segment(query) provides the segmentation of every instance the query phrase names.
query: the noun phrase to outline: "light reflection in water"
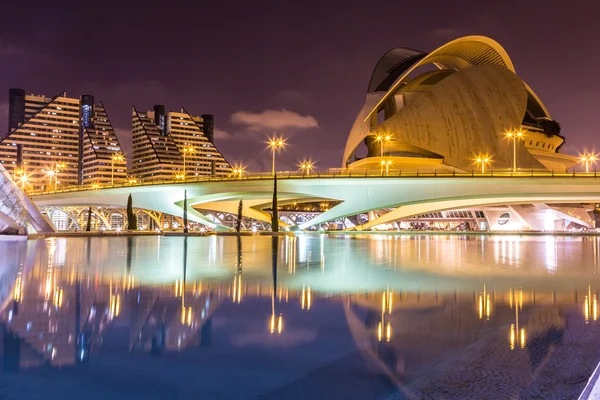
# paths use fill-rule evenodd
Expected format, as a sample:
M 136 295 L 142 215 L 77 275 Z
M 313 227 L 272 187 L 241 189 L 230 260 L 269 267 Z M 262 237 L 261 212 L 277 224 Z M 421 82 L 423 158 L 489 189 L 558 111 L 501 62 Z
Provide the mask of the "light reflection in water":
M 12 301 L 2 317 L 16 333 L 44 333 L 33 345 L 57 366 L 74 359 L 76 339 L 80 333 L 73 323 L 61 323 L 74 319 L 76 304 L 80 303 L 82 319 L 81 330 L 91 330 L 98 346 L 107 326 L 128 310 L 139 318 L 131 348 L 149 350 L 162 339 L 164 349 L 185 347 L 209 341 L 211 319 L 223 302 L 243 306 L 247 298 L 271 299 L 262 310 L 261 328 L 270 309 L 267 333 L 283 336 L 294 331 L 295 315 L 287 307 L 309 311 L 308 316 L 318 313 L 325 303 L 351 304 L 373 310 L 375 317 L 369 331 L 379 342 L 390 343 L 404 334 L 411 324 L 397 323 L 407 315 L 393 309 L 409 310 L 416 306 L 436 310 L 446 304 L 465 304 L 473 318 L 498 327 L 504 335 L 508 326 L 510 348 L 527 347 L 528 336 L 533 335 L 528 324 L 529 311 L 540 305 L 576 304 L 582 318 L 590 322 L 598 320 L 596 264 L 598 240 L 560 238 L 534 237 L 433 236 L 369 238 L 348 235 L 343 238 L 307 235 L 296 238 L 231 237 L 189 238 L 188 246 L 181 238 L 107 238 L 30 241 L 28 253 L 19 256 L 32 261 L 16 272 L 7 295 Z M 578 248 L 582 262 L 567 262 Z M 318 251 L 319 257 L 312 260 L 307 254 Z M 305 261 L 295 266 L 302 253 Z M 76 295 L 78 284 L 81 288 L 80 300 Z M 478 312 L 472 312 L 475 299 Z M 62 268 L 66 259 L 70 268 Z

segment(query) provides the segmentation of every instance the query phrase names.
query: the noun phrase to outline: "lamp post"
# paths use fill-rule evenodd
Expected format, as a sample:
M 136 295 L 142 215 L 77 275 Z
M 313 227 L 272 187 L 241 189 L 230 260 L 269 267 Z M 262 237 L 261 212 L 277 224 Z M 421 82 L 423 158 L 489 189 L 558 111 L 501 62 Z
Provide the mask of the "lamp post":
M 381 160 L 380 165 L 381 163 L 382 173 L 383 175 L 383 170 L 385 166 L 385 172 L 387 176 L 389 173 L 389 167 L 392 163 L 392 161 L 390 160 Z
M 516 173 L 517 171 L 516 150 L 516 142 L 517 138 L 521 139 L 523 136 L 523 132 L 521 131 L 513 131 L 506 133 L 506 137 L 513 140 L 513 172 Z
M 28 178 L 26 174 L 25 173 L 21 173 L 23 174 L 18 178 L 18 180 L 21 185 L 21 188 L 24 192 L 25 188 L 25 184 L 27 183 Z
M 269 139 L 268 146 L 271 148 L 272 152 L 272 175 L 275 176 L 275 154 L 277 149 L 281 149 L 285 147 L 285 139 L 281 138 L 282 137 L 278 138 L 272 137 L 274 138 Z
M 479 164 L 481 164 L 481 173 L 485 173 L 485 165 L 489 163 L 490 163 L 491 160 L 490 157 L 486 156 L 480 156 L 482 157 L 477 157 L 476 162 Z
M 310 171 L 313 169 L 314 165 L 315 164 L 311 161 L 303 161 L 300 165 L 301 170 L 308 176 L 309 174 L 310 176 Z
M 233 172 L 232 176 L 235 177 L 242 178 L 243 173 L 245 169 L 245 167 L 241 166 L 235 166 L 233 170 Z
M 115 161 L 121 162 L 124 160 L 124 156 L 123 155 L 119 153 L 120 154 L 114 154 L 111 158 L 112 163 L 111 164 L 111 186 L 114 186 L 114 167 Z
M 195 150 L 192 146 L 184 148 L 183 153 L 183 180 L 185 183 L 186 179 L 186 154 L 191 153 L 189 154 L 193 154 L 195 151 Z
M 594 154 L 584 154 L 584 155 L 580 157 L 580 161 L 583 162 L 585 162 L 586 173 L 589 173 L 589 167 L 590 163 L 592 163 L 596 161 L 596 155 Z
M 62 163 L 58 163 L 56 164 L 55 179 L 55 191 L 57 191 L 58 179 L 58 175 L 60 168 L 65 168 L 66 166 L 66 164 Z
M 47 176 L 48 176 L 49 180 L 49 186 L 53 185 L 52 184 L 52 179 L 54 178 L 56 174 L 54 170 L 52 169 L 45 171 Z M 55 185 L 55 189 L 56 191 L 56 187 Z
M 384 146 L 385 142 L 389 142 L 391 139 L 391 135 L 387 134 L 380 134 L 375 137 L 376 141 L 381 143 L 380 146 L 380 158 L 383 158 L 384 152 Z M 386 165 L 382 162 L 381 172 L 383 173 L 383 166 Z

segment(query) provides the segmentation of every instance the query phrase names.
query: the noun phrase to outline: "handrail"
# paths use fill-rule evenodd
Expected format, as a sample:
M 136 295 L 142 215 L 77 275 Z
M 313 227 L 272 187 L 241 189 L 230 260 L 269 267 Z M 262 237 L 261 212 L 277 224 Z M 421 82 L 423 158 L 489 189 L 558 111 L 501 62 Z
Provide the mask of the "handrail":
M 478 172 L 474 171 L 466 172 L 448 171 L 440 172 L 436 170 L 427 171 L 419 170 L 412 171 L 398 170 L 391 170 L 387 173 L 382 173 L 378 170 L 365 171 L 364 175 L 355 171 L 337 171 L 333 170 L 326 173 L 317 172 L 312 174 L 301 173 L 294 171 L 287 171 L 277 172 L 278 180 L 284 180 L 339 179 L 367 179 L 430 178 L 436 179 L 445 178 L 461 179 L 504 178 L 516 179 L 523 178 L 598 178 L 597 172 L 574 172 L 536 171 L 532 170 L 526 171 L 499 170 L 487 172 Z M 216 182 L 232 182 L 269 179 L 273 178 L 272 173 L 249 173 L 241 176 L 211 177 L 182 180 L 164 180 L 139 183 L 117 183 L 113 185 L 94 189 L 86 185 L 61 187 L 56 190 L 48 190 L 26 191 L 29 196 L 87 191 L 104 190 L 118 188 L 175 184 L 182 184 Z

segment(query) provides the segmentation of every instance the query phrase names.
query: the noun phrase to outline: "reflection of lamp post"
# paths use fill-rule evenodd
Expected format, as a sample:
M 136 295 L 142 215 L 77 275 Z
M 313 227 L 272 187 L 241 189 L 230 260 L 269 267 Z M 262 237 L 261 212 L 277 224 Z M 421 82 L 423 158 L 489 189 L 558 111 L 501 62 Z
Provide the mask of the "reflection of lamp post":
M 393 297 L 393 293 L 389 289 L 382 294 L 382 306 L 381 319 L 378 323 L 377 330 L 377 335 L 378 341 L 382 341 L 385 334 L 385 341 L 390 342 L 392 334 L 392 329 L 391 324 L 389 321 L 386 323 L 385 319 L 386 311 L 390 316 L 392 312 Z
M 121 162 L 124 160 L 124 156 L 123 155 L 119 153 L 120 154 L 114 154 L 111 158 L 112 163 L 111 164 L 111 186 L 114 186 L 114 167 L 115 161 Z
M 512 132 L 513 131 L 506 133 L 506 137 L 513 140 L 513 172 L 517 173 L 516 152 L 516 140 L 517 138 L 521 139 L 523 137 L 523 133 L 522 131 Z
M 303 285 L 302 289 L 301 302 L 301 306 L 302 310 L 306 309 L 307 311 L 310 310 L 312 302 L 311 288 L 309 284 L 308 286 Z
M 515 324 L 511 324 L 510 329 L 509 335 L 510 349 L 513 350 L 517 347 L 524 348 L 526 344 L 526 336 L 524 328 L 519 328 L 519 310 L 522 309 L 523 301 L 523 296 L 521 290 L 519 301 L 514 300 L 515 312 Z M 511 307 L 513 303 L 514 290 L 511 299 Z
M 275 173 L 275 154 L 277 149 L 283 149 L 285 146 L 285 140 L 282 138 L 278 138 L 272 137 L 274 138 L 269 139 L 268 146 L 271 148 L 272 152 L 272 174 L 274 177 Z
M 588 286 L 588 294 L 585 296 L 584 311 L 585 320 L 586 324 L 590 321 L 598 321 L 598 301 L 596 293 L 592 296 L 591 290 L 591 286 Z
M 478 301 L 478 313 L 480 320 L 485 316 L 488 321 L 490 319 L 491 311 L 491 303 L 490 294 L 487 292 L 485 284 L 484 285 L 483 292 L 479 294 Z

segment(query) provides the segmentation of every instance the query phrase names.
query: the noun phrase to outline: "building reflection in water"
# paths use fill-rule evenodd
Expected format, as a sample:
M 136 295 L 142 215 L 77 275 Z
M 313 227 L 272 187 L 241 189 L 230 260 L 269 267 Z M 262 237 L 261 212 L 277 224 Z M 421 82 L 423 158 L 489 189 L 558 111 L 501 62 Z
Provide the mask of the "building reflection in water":
M 170 243 L 165 253 L 177 263 L 176 275 L 150 285 L 144 274 L 152 265 L 138 248 L 138 239 L 122 238 L 121 258 L 102 269 L 89 268 L 97 254 L 111 253 L 103 239 L 85 239 L 80 252 L 67 253 L 69 243 L 61 239 L 30 242 L 30 251 L 16 272 L 9 297 L 12 301 L 2 314 L 8 343 L 18 347 L 21 367 L 46 363 L 55 366 L 74 364 L 81 354 L 95 356 L 114 341 L 121 325 L 127 325 L 125 354 L 145 351 L 157 355 L 167 351 L 181 351 L 187 347 L 210 346 L 212 342 L 212 319 L 224 302 L 234 309 L 232 302 L 246 306 L 247 298 L 259 298 L 255 319 L 263 335 L 289 337 L 296 317 L 293 312 L 311 311 L 298 316 L 312 323 L 314 315 L 331 305 L 363 309 L 359 319 L 377 356 L 396 360 L 393 365 L 410 365 L 411 355 L 422 348 L 432 352 L 480 339 L 486 329 L 497 332 L 504 350 L 528 348 L 551 330 L 564 330 L 563 317 L 556 310 L 563 305 L 577 309 L 579 318 L 590 322 L 598 320 L 598 297 L 591 284 L 577 293 L 560 287 L 556 291 L 547 285 L 538 291 L 499 287 L 497 281 L 481 279 L 467 289 L 473 280 L 459 279 L 456 293 L 449 283 L 438 293 L 421 286 L 410 262 L 419 256 L 427 273 L 433 275 L 427 264 L 447 260 L 451 267 L 441 264 L 434 266 L 439 270 L 454 268 L 472 272 L 466 260 L 467 248 L 484 249 L 490 261 L 496 248 L 502 259 L 502 241 L 461 240 L 440 238 L 386 240 L 361 242 L 357 252 L 342 255 L 345 266 L 334 256 L 356 239 L 331 239 L 321 236 L 294 239 L 271 237 L 269 250 L 269 238 L 218 238 L 220 252 L 212 254 L 203 247 L 195 254 L 194 242 L 211 247 L 216 238 L 201 238 L 205 242 L 195 242 L 195 238 L 155 238 L 160 243 Z M 556 276 L 548 266 L 560 265 L 561 251 L 556 242 L 542 238 L 537 255 L 549 256 L 535 259 L 537 271 Z M 368 261 L 378 256 L 381 263 L 391 255 L 397 259 L 382 266 Z M 595 260 L 596 240 L 584 244 Z M 514 260 L 519 251 L 513 246 L 512 257 L 506 240 L 506 258 Z M 458 246 L 453 253 L 461 262 L 451 259 L 448 246 Z M 265 313 L 270 301 L 270 315 L 265 331 Z M 415 281 L 401 279 L 408 269 Z M 217 270 L 223 275 L 207 276 L 208 271 Z M 292 300 L 288 306 L 281 302 L 288 295 Z M 217 265 L 205 264 L 217 258 Z M 304 262 L 296 264 L 302 253 Z M 477 254 L 476 261 L 487 259 Z M 506 343 L 507 327 L 509 336 L 509 347 Z M 416 252 L 420 240 L 426 240 Z M 176 252 L 182 259 L 172 257 Z

